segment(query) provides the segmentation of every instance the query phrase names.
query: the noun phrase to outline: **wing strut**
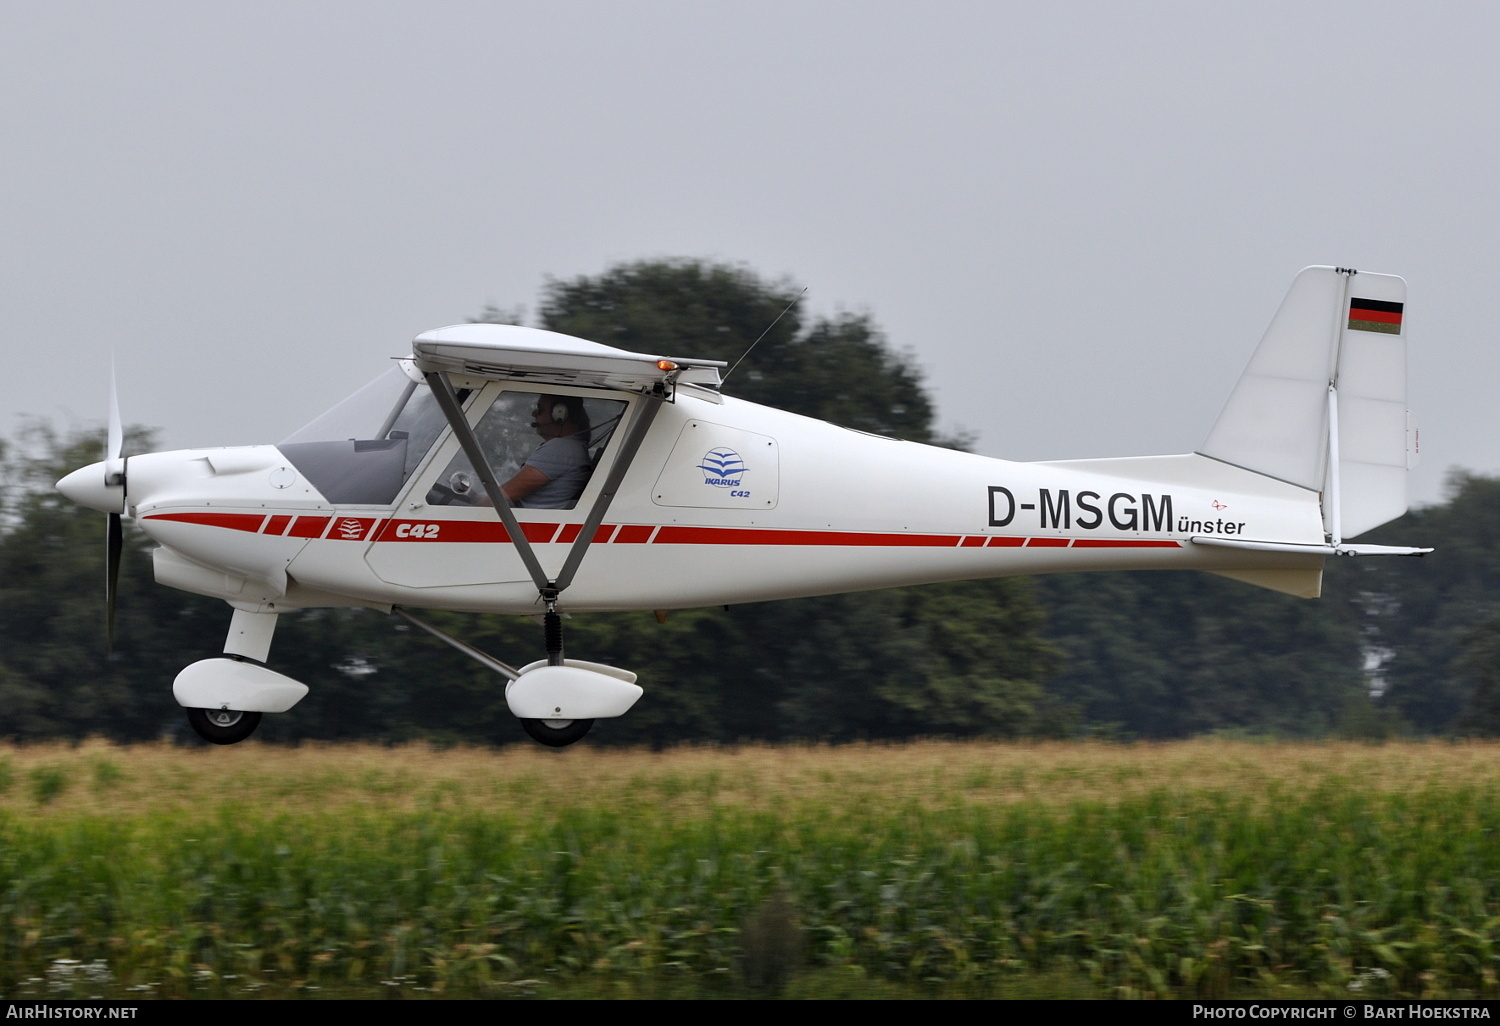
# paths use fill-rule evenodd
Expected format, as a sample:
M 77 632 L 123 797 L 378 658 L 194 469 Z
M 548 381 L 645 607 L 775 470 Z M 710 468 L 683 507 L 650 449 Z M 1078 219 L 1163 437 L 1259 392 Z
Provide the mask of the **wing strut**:
M 432 624 L 422 620 L 400 606 L 391 606 L 391 612 L 399 616 L 445 643 L 512 681 L 519 679 L 520 672 L 514 668 L 477 648 L 451 635 Z
M 434 371 L 423 375 L 471 465 L 475 470 L 537 590 L 546 608 L 544 626 L 549 665 L 564 665 L 561 616 L 556 611 L 558 596 L 571 584 L 624 477 L 668 393 L 664 383 L 658 383 L 641 395 L 628 431 L 619 451 L 558 576 L 554 579 L 548 577 L 515 515 L 476 436 L 467 421 L 446 372 Z
M 543 569 L 529 541 L 524 534 L 484 452 L 478 440 L 463 414 L 456 395 L 446 374 L 442 372 L 429 372 L 424 375 L 444 415 L 457 438 L 464 453 L 480 478 L 485 490 L 538 591 L 545 598 L 555 587 Z
M 601 490 L 590 510 L 582 530 L 574 542 L 555 584 L 557 591 L 561 592 L 570 585 L 630 465 L 665 399 L 664 389 L 659 385 L 652 391 L 643 395 L 630 427 Z

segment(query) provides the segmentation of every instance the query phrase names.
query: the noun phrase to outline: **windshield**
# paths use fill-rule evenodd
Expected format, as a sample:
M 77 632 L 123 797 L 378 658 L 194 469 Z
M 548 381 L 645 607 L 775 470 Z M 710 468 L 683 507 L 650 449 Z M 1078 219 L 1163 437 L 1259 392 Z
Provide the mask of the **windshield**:
M 277 445 L 284 455 L 331 503 L 390 504 L 443 431 L 445 421 L 429 388 L 416 382 L 399 366 L 394 366 Z M 462 403 L 468 392 L 458 393 Z
M 415 384 L 398 366 L 394 366 L 283 440 L 287 443 L 378 438 L 387 418 L 407 396 Z

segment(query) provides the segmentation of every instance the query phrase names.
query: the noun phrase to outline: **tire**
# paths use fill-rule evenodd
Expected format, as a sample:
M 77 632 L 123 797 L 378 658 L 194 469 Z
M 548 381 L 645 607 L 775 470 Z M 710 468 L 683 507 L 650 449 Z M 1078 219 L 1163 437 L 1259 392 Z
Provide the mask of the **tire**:
M 550 747 L 559 748 L 573 744 L 585 736 L 595 723 L 594 719 L 582 719 L 567 721 L 549 721 L 537 719 L 522 719 L 521 723 L 527 735 L 539 743 Z M 548 724 L 564 724 L 558 726 Z
M 208 710 L 190 707 L 186 711 L 189 724 L 196 734 L 204 740 L 217 745 L 230 745 L 245 740 L 257 729 L 263 713 L 226 710 Z

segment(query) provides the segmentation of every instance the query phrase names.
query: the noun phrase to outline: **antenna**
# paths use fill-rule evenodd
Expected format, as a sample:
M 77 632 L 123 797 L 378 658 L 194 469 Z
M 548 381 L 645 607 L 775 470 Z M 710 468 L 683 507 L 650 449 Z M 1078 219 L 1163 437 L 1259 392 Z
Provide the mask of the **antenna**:
M 790 309 L 798 303 L 802 297 L 808 291 L 808 287 L 804 287 L 798 294 L 769 325 L 724 375 L 720 382 L 721 386 L 748 355 Z

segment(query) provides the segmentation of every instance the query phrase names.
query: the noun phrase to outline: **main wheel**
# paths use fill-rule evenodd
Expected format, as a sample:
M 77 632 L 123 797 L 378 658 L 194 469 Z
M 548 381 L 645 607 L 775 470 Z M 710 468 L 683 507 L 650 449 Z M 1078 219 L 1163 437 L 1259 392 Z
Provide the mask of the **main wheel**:
M 237 743 L 249 737 L 259 725 L 263 714 L 259 712 L 244 712 L 235 710 L 188 708 L 186 712 L 189 724 L 197 735 L 212 744 L 225 745 Z
M 521 723 L 525 731 L 533 740 L 550 747 L 565 747 L 574 743 L 584 737 L 594 725 L 594 719 L 560 720 L 522 719 Z

